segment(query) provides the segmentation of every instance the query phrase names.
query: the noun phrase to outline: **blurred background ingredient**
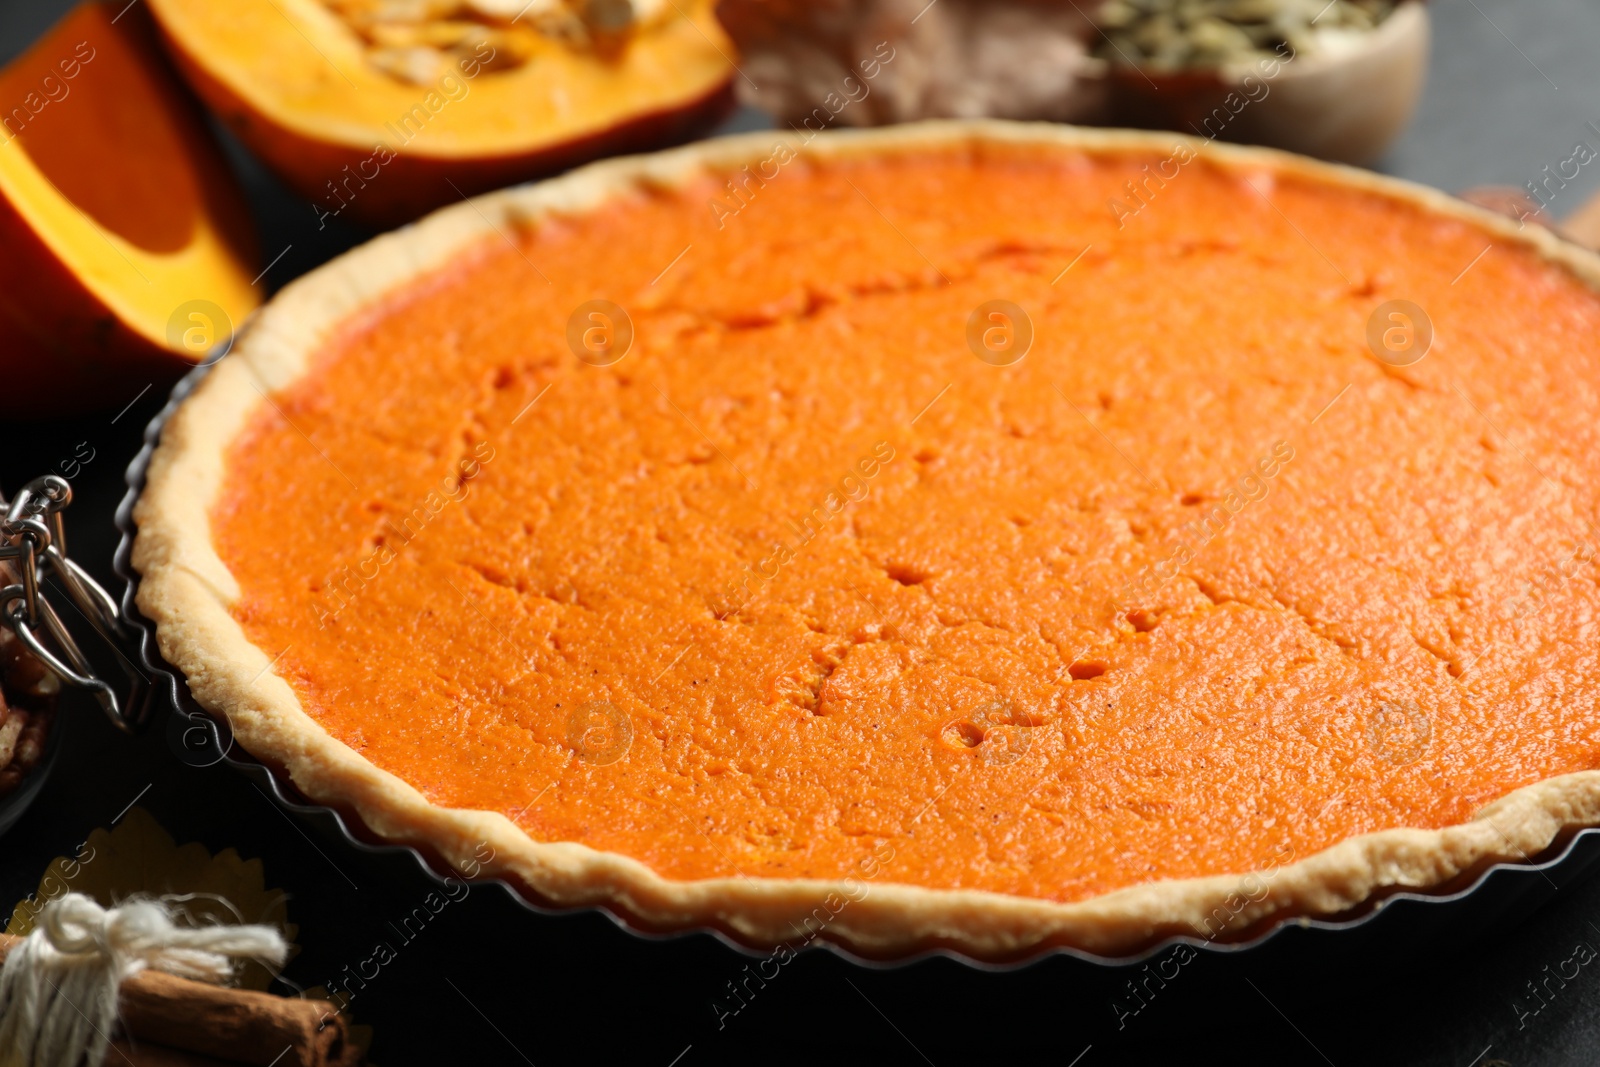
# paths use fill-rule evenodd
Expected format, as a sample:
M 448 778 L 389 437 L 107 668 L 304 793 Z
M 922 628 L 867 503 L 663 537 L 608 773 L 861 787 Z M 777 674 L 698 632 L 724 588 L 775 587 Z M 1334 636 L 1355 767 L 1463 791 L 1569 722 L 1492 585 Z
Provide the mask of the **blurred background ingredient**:
M 716 12 L 739 45 L 747 78 L 737 85 L 744 102 L 773 114 L 781 124 L 800 124 L 832 95 L 851 102 L 837 112 L 836 126 L 869 126 L 931 118 L 1001 118 L 1093 122 L 1103 115 L 1100 80 L 1086 52 L 1096 33 L 1086 13 L 1094 6 L 1052 0 L 829 0 L 721 0 Z M 864 95 L 862 60 L 877 59 L 882 66 Z
M 1109 62 L 1169 71 L 1187 68 L 1212 68 L 1286 55 L 1310 56 L 1347 54 L 1362 50 L 1364 37 L 1394 12 L 1394 0 L 1109 0 L 1098 9 L 1094 22 L 1103 33 L 1093 53 Z
M 239 323 L 260 301 L 251 279 L 260 271 L 256 241 L 243 195 L 193 102 L 171 75 L 142 13 L 117 3 L 85 3 L 0 73 L 0 362 L 8 384 L 0 400 L 7 413 L 45 414 L 125 404 L 142 384 L 171 378 L 210 349 L 220 317 Z M 185 304 L 201 311 L 202 326 L 178 313 Z
M 1364 163 L 1376 158 L 1410 120 L 1421 94 L 1428 53 L 1428 17 L 1421 0 L 1130 0 L 1082 5 L 1065 0 L 823 0 L 721 0 L 717 12 L 745 56 L 739 91 L 745 102 L 769 112 L 786 124 L 861 126 L 943 117 L 1041 120 L 1173 130 L 1203 137 L 1278 147 L 1338 161 Z M 861 59 L 892 56 L 869 86 L 862 82 Z
M 705 133 L 732 109 L 733 47 L 713 16 L 710 0 L 297 0 L 147 0 L 174 59 L 196 92 L 234 134 L 320 214 L 383 229 L 474 194 L 557 172 L 599 157 L 674 144 Z
M 371 1028 L 352 1025 L 348 998 L 325 998 L 326 990 L 302 990 L 279 978 L 281 965 L 258 958 L 237 958 L 231 978 L 224 985 L 163 972 L 160 956 L 120 985 L 116 1031 L 106 1063 L 139 1067 L 240 1067 L 340 1067 L 362 1063 L 372 1037 Z M 27 936 L 50 924 L 49 909 L 78 894 L 110 910 L 133 900 L 158 900 L 177 927 L 191 929 L 260 926 L 276 931 L 288 945 L 291 960 L 297 953 L 297 926 L 288 919 L 289 893 L 267 885 L 263 861 L 242 858 L 234 847 L 213 854 L 198 842 L 179 843 L 144 807 L 132 806 L 109 828 L 93 829 L 72 856 L 58 856 L 47 866 L 35 890 L 15 904 L 0 940 L 2 960 Z M 90 936 L 76 952 L 86 955 L 107 951 L 106 938 Z M 146 939 L 139 952 L 147 957 L 161 946 Z
M 1368 164 L 1380 156 L 1413 118 L 1426 78 L 1430 39 L 1428 10 L 1420 0 L 1174 0 L 1109 0 L 1097 13 L 1101 38 L 1095 54 L 1106 61 L 1110 86 L 1105 120 L 1115 125 L 1174 130 L 1207 138 L 1276 147 L 1338 162 Z

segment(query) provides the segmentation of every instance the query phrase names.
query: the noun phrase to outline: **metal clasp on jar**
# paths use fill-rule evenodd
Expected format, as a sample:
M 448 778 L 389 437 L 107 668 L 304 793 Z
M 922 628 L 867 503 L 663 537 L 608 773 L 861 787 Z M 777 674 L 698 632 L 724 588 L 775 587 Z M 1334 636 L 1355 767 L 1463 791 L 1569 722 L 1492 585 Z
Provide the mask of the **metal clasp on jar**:
M 150 691 L 147 679 L 130 661 L 135 639 L 124 625 L 117 603 L 89 574 L 67 557 L 62 511 L 72 502 L 70 483 L 53 474 L 28 482 L 5 507 L 5 519 L 0 524 L 0 573 L 17 580 L 0 588 L 0 621 L 12 629 L 25 646 L 65 684 L 92 692 L 112 722 L 127 733 L 142 726 L 148 714 Z M 61 589 L 76 612 L 114 653 L 125 680 L 120 691 L 102 678 L 83 651 L 41 587 L 41 564 Z

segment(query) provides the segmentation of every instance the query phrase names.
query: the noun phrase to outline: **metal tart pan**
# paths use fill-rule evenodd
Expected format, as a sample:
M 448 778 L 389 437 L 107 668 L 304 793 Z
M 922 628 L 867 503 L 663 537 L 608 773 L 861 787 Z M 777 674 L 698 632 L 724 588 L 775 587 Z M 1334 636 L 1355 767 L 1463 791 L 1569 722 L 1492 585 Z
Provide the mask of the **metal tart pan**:
M 1404 891 L 1387 894 L 1348 914 L 1329 918 L 1294 917 L 1271 920 L 1225 942 L 1187 936 L 1169 938 L 1131 956 L 1107 957 L 1070 948 L 1049 947 L 1025 958 L 1001 963 L 976 960 L 955 950 L 939 948 L 891 959 L 873 959 L 819 937 L 802 951 L 827 951 L 864 968 L 893 969 L 942 958 L 982 971 L 1016 971 L 1065 957 L 1093 968 L 1128 967 L 1187 945 L 1198 952 L 1220 956 L 1261 953 L 1268 948 L 1317 959 L 1340 959 L 1358 966 L 1380 954 L 1449 941 L 1456 943 L 1518 922 L 1594 871 L 1600 856 L 1600 828 L 1586 828 L 1561 836 L 1551 847 L 1524 863 L 1498 863 L 1432 892 Z M 163 660 L 157 646 L 154 624 L 140 615 L 135 602 L 139 579 L 130 562 L 136 527 L 131 514 L 144 485 L 148 465 L 166 422 L 208 373 L 210 363 L 196 367 L 175 386 L 166 405 L 147 426 L 143 446 L 126 471 L 127 491 L 114 517 L 121 536 L 114 560 L 114 571 L 124 583 L 121 601 L 127 619 L 138 629 L 140 661 L 149 673 L 172 743 L 194 766 L 227 765 L 250 780 L 296 822 L 336 848 L 362 853 L 396 880 L 415 882 L 419 893 L 446 888 L 447 865 L 416 848 L 384 842 L 355 816 L 304 798 L 287 779 L 235 745 L 225 723 L 214 718 L 193 699 L 181 673 Z M 598 913 L 631 937 L 646 942 L 685 939 L 713 939 L 733 952 L 751 958 L 766 958 L 772 950 L 743 944 L 729 931 L 711 927 L 669 931 L 652 930 L 629 915 L 609 907 L 554 907 L 510 881 L 495 879 L 473 883 L 501 891 L 535 922 L 558 916 Z

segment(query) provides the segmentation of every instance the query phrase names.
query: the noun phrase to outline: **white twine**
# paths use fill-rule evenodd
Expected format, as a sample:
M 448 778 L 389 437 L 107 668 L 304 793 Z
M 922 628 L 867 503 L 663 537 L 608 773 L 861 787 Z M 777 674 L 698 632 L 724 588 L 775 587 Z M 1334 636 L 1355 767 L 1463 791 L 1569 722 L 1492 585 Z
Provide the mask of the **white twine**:
M 147 968 L 205 982 L 220 983 L 233 976 L 232 957 L 250 957 L 281 965 L 288 949 L 277 928 L 257 925 L 216 925 L 193 928 L 174 925 L 170 909 L 159 900 L 133 899 L 109 910 L 83 894 L 70 893 L 49 903 L 40 913 L 35 930 L 11 951 L 0 971 L 0 1065 L 7 1067 L 75 1067 L 84 1062 L 99 1067 L 107 1053 L 121 982 Z

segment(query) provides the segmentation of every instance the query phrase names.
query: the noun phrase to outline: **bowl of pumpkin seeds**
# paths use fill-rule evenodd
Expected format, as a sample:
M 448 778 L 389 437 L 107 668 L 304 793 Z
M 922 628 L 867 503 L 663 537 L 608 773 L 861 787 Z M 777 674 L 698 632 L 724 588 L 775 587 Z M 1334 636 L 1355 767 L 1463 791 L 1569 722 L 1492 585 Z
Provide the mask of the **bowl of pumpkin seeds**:
M 1369 163 L 1378 157 L 1409 120 L 1420 97 L 1427 66 L 1430 23 L 1423 0 L 1106 0 L 1094 13 L 1097 40 L 1091 49 L 1109 85 L 1109 121 L 1117 125 L 1172 129 L 1202 137 L 1273 146 L 1341 162 Z

